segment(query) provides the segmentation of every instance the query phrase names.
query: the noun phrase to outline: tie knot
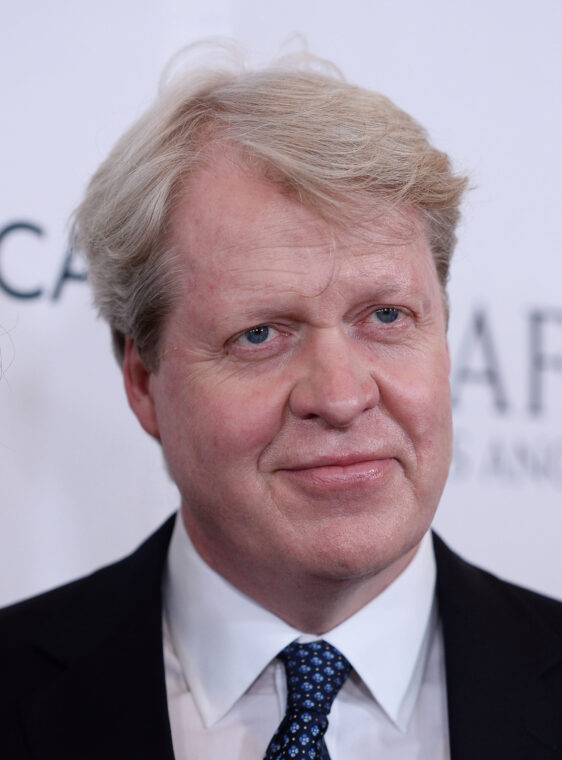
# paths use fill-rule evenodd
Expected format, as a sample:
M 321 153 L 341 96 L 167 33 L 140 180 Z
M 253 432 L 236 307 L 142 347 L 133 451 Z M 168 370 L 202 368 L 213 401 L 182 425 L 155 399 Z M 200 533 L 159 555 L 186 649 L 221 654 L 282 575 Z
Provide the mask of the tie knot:
M 279 656 L 285 665 L 288 691 L 288 709 L 297 712 L 313 712 L 327 716 L 337 694 L 351 671 L 351 665 L 337 649 L 321 639 L 307 644 L 292 643 L 280 652 Z

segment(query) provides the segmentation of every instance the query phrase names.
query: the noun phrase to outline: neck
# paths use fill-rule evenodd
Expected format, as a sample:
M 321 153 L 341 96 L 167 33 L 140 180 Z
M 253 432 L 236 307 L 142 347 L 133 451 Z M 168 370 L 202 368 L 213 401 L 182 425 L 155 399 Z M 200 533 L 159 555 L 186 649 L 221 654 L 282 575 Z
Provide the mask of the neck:
M 299 631 L 315 635 L 323 635 L 357 612 L 381 593 L 403 572 L 413 558 L 419 545 L 417 544 L 392 563 L 379 569 L 350 577 L 332 577 L 285 564 L 266 562 L 249 567 L 243 561 L 231 562 L 232 553 L 221 555 L 207 551 L 204 542 L 199 542 L 192 532 L 188 531 L 195 547 L 206 563 L 242 592 Z M 241 556 L 240 552 L 234 556 Z
M 408 565 L 417 550 L 417 545 L 399 562 L 372 575 L 360 578 L 334 580 L 311 575 L 302 576 L 288 583 L 286 575 L 277 585 L 272 584 L 267 590 L 267 594 L 262 593 L 264 586 L 252 584 L 235 584 L 246 594 L 301 632 L 316 635 L 323 635 L 337 626 L 356 613 L 386 589 Z

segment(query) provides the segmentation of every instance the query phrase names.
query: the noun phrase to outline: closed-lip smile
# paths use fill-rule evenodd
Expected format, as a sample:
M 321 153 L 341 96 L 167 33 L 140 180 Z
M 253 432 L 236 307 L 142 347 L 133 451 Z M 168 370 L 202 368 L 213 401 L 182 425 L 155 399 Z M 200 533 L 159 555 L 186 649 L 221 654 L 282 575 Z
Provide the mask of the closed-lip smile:
M 349 454 L 347 455 L 335 455 L 319 456 L 279 468 L 278 472 L 285 474 L 315 488 L 328 488 L 351 487 L 352 485 L 371 484 L 384 478 L 395 461 L 394 457 L 377 454 Z
M 363 454 L 353 453 L 341 455 L 321 455 L 302 461 L 290 463 L 286 466 L 278 469 L 290 471 L 300 471 L 319 468 L 330 467 L 338 467 L 343 468 L 359 464 L 380 462 L 392 458 L 385 454 L 367 453 Z

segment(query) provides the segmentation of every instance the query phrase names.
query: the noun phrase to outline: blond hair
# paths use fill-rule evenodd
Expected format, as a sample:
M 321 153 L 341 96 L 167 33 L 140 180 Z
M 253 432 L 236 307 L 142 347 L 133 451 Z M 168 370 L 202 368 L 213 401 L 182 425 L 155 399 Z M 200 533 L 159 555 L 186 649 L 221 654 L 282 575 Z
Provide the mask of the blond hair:
M 132 336 L 147 368 L 154 371 L 158 368 L 160 335 L 166 318 L 173 306 L 175 297 L 173 257 L 168 246 L 168 222 L 175 202 L 197 168 L 209 157 L 208 147 L 225 140 L 260 176 L 282 183 L 303 203 L 331 221 L 345 224 L 351 210 L 371 194 L 374 209 L 381 197 L 393 203 L 417 207 L 425 222 L 439 280 L 445 293 L 461 199 L 467 180 L 454 174 L 448 156 L 432 147 L 423 127 L 383 95 L 346 83 L 334 68 L 303 52 L 296 61 L 284 59 L 265 69 L 250 72 L 237 63 L 234 55 L 227 66 L 205 67 L 172 78 L 162 90 L 153 105 L 118 142 L 90 182 L 85 199 L 75 214 L 74 244 L 86 253 L 97 308 L 111 327 L 116 355 L 122 361 L 126 336 Z

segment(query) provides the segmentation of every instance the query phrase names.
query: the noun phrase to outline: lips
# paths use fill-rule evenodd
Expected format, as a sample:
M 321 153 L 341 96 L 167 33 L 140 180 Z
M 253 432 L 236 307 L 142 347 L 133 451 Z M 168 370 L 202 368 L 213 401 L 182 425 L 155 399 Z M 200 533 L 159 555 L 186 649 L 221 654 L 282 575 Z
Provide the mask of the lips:
M 349 453 L 351 454 L 333 456 L 329 455 L 317 456 L 309 460 L 305 459 L 304 462 L 295 463 L 279 469 L 293 471 L 297 471 L 329 467 L 338 467 L 343 468 L 366 463 L 386 460 L 391 457 L 371 453 L 363 454 Z
M 372 486 L 386 478 L 396 461 L 395 458 L 369 454 L 365 455 L 350 454 L 342 456 L 332 457 L 328 456 L 315 458 L 304 462 L 295 463 L 294 466 L 280 469 L 279 472 L 300 483 L 304 486 L 316 489 L 349 488 L 355 486 Z

